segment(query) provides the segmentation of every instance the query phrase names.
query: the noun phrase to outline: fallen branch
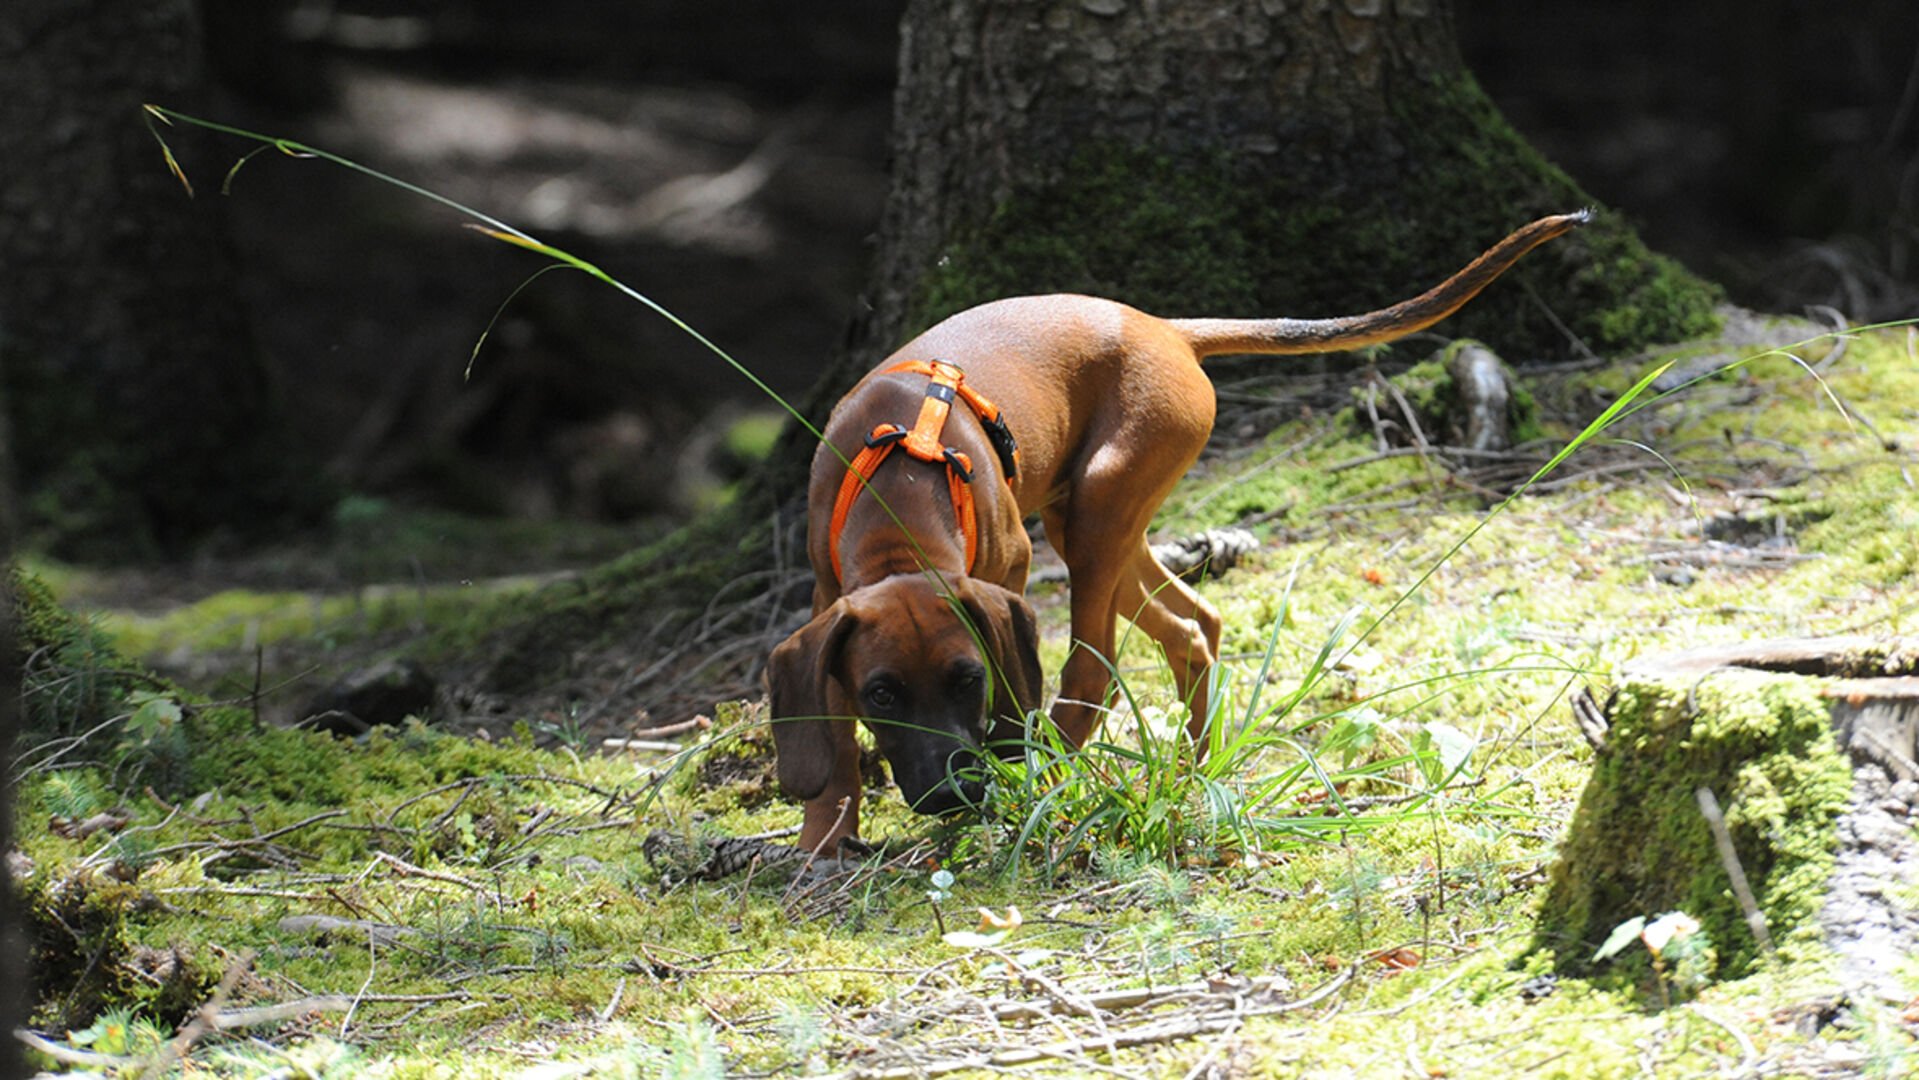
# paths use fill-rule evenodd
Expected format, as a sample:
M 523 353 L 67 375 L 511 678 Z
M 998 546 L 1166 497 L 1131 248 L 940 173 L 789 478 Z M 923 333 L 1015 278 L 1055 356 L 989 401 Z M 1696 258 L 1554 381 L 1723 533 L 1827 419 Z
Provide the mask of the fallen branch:
M 1053 1006 L 1064 1010 L 1069 1014 L 1081 1016 L 1103 1023 L 1102 1010 L 1089 999 L 1072 993 L 1050 978 L 1019 963 L 1000 949 L 988 948 L 986 952 L 1004 962 L 1010 971 L 1015 973 L 1022 984 L 1040 990 Z M 1050 1008 L 1034 1012 L 1035 1016 L 1049 1015 L 1054 1010 Z
M 642 729 L 638 729 L 630 733 L 630 738 L 639 739 L 662 739 L 696 730 L 706 730 L 711 728 L 713 722 L 710 717 L 700 714 L 683 721 Z M 609 745 L 620 740 L 608 739 Z
M 347 919 L 321 914 L 289 916 L 281 919 L 276 925 L 281 932 L 296 934 L 308 934 L 316 936 L 352 932 L 356 937 L 363 935 L 376 946 L 392 946 L 419 933 L 415 928 L 358 919 Z
M 1713 834 L 1717 851 L 1739 905 L 1762 953 L 1770 960 L 1775 951 L 1765 915 L 1758 905 L 1729 832 L 1718 800 L 1709 787 L 1701 786 L 1695 789 L 1696 801 Z
M 254 848 L 263 849 L 258 853 L 263 857 L 269 857 L 276 846 L 272 842 L 278 838 L 321 822 L 348 814 L 347 810 L 337 809 L 318 813 L 295 823 L 252 836 L 235 839 L 218 838 L 208 841 L 190 841 L 156 848 L 144 854 L 145 858 L 156 859 L 178 853 L 207 850 L 210 857 L 227 855 Z M 166 824 L 180 810 L 175 806 L 161 825 Z M 292 865 L 298 865 L 296 860 L 282 855 L 283 860 Z
M 627 798 L 621 791 L 610 791 L 603 787 L 570 777 L 538 773 L 526 774 L 500 774 L 466 778 L 441 785 L 416 794 L 393 807 L 384 817 L 384 827 L 396 831 L 406 831 L 393 824 L 399 814 L 422 801 L 445 792 L 489 784 L 512 784 L 541 783 L 578 789 L 606 799 L 604 813 L 623 803 Z M 448 816 L 444 814 L 436 816 L 436 825 Z
M 14 1036 L 30 1048 L 61 1063 L 110 1070 L 130 1064 L 136 1059 L 125 1056 L 105 1054 L 77 1049 L 62 1043 L 56 1043 L 34 1032 L 24 1029 L 15 1029 Z
M 170 1042 L 149 1059 L 141 1073 L 141 1078 L 163 1076 L 177 1063 L 185 1059 L 192 1049 L 209 1031 L 217 1030 L 217 1017 L 241 978 L 253 966 L 254 954 L 249 950 L 229 965 L 220 982 L 212 993 Z
M 433 871 L 416 866 L 386 852 L 376 852 L 374 860 L 361 875 L 362 879 L 376 867 L 383 863 L 391 866 L 405 876 L 426 878 L 432 880 L 456 885 L 476 893 L 485 891 L 485 886 L 450 874 Z
M 677 742 L 647 739 L 610 737 L 603 739 L 603 748 L 613 750 L 647 751 L 665 753 L 674 753 L 684 748 Z
M 1357 967 L 1350 965 L 1309 997 L 1278 1005 L 1235 1010 L 1217 1015 L 1184 1016 L 1082 1039 L 1065 1040 L 1034 1047 L 1000 1047 L 968 1055 L 877 1069 L 856 1069 L 834 1075 L 845 1080 L 905 1080 L 969 1070 L 996 1070 L 1048 1059 L 1070 1058 L 1089 1050 L 1118 1049 L 1179 1041 L 1236 1030 L 1248 1018 L 1283 1014 L 1309 1008 L 1340 990 L 1354 977 Z
M 1206 999 L 1224 1000 L 1266 995 L 1277 992 L 1284 982 L 1277 977 L 1261 977 L 1252 980 L 1244 987 L 1223 993 L 1213 983 L 1192 983 L 1167 986 L 1151 986 L 1104 991 L 1075 996 L 1077 1001 L 1106 1012 Z M 1049 1002 L 1041 1001 L 997 999 L 985 1003 L 999 1021 L 1037 1019 L 1053 1011 Z
M 220 1012 L 213 1017 L 213 1024 L 219 1030 L 225 1031 L 281 1022 L 314 1013 L 345 1012 L 354 1007 L 356 1000 L 362 1004 L 429 1004 L 445 1001 L 469 1001 L 475 996 L 466 992 L 416 995 L 366 995 L 359 997 L 341 994 L 317 995 L 277 1004 Z M 510 995 L 496 994 L 487 996 L 501 1001 Z

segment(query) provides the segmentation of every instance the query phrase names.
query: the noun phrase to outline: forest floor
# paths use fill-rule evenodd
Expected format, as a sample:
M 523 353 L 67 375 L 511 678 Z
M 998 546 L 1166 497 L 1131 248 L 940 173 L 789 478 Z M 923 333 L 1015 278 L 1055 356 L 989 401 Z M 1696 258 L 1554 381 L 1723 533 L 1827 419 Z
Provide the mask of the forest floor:
M 348 586 L 98 606 L 126 590 L 74 568 L 44 567 L 59 594 L 94 609 L 96 635 L 36 657 L 28 706 L 65 732 L 23 747 L 19 850 L 8 857 L 37 915 L 41 995 L 33 1030 L 46 1068 L 138 1075 L 469 1077 L 1034 1074 L 1399 1076 L 1908 1075 L 1915 1070 L 1919 970 L 1891 989 L 1849 985 L 1815 926 L 1783 926 L 1775 961 L 1687 974 L 1650 965 L 1642 949 L 1595 967 L 1591 944 L 1541 941 L 1534 928 L 1560 842 L 1594 771 L 1571 701 L 1636 657 L 1700 644 L 1782 636 L 1919 636 L 1919 343 L 1910 327 L 1833 338 L 1810 326 L 1739 317 L 1726 337 L 1624 362 L 1525 372 L 1547 435 L 1494 460 L 1397 446 L 1375 414 L 1384 393 L 1333 375 L 1241 378 L 1223 393 L 1219 440 L 1162 511 L 1156 536 L 1249 527 L 1261 543 L 1239 566 L 1200 585 L 1225 615 L 1224 723 L 1261 735 L 1234 774 L 1199 773 L 1168 742 L 1181 717 L 1162 661 L 1129 637 L 1114 662 L 1126 687 L 1072 802 L 1041 798 L 1048 769 L 1003 772 L 986 813 L 937 822 L 911 815 L 883 781 L 867 798 L 867 854 L 801 868 L 777 861 L 798 809 L 777 795 L 760 704 L 716 689 L 705 724 L 611 750 L 601 737 L 677 718 L 633 716 L 599 728 L 548 702 L 494 701 L 491 721 L 405 726 L 351 740 L 264 724 L 258 656 L 376 655 L 486 604 L 483 591 L 540 588 L 550 579 L 475 575 L 465 587 L 336 577 Z M 485 533 L 374 508 L 297 556 L 319 567 L 373 543 L 489 549 Z M 1494 505 L 1637 379 L 1672 359 L 1658 396 L 1502 509 Z M 498 538 L 565 569 L 624 541 L 558 529 Z M 1036 584 L 1048 671 L 1065 656 L 1062 583 Z M 712 877 L 701 845 L 745 837 L 765 859 Z M 738 637 L 757 650 L 779 630 L 758 619 Z M 126 671 L 135 664 L 183 679 L 194 693 Z M 1729 959 L 1750 942 L 1712 942 Z

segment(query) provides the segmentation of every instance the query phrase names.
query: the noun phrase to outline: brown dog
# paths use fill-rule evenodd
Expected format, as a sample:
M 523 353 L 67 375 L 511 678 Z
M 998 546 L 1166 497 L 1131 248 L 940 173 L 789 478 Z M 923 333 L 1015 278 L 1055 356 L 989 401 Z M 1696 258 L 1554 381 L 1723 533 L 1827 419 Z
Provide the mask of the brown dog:
M 975 802 L 982 785 L 968 778 L 983 743 L 1016 737 L 1042 697 L 1034 613 L 1022 597 L 1032 550 L 1022 519 L 1036 513 L 1069 572 L 1073 642 L 1051 716 L 1064 737 L 1081 746 L 1096 728 L 1108 695 L 1116 618 L 1123 615 L 1163 649 L 1199 740 L 1207 714 L 1207 684 L 1222 625 L 1215 609 L 1155 561 L 1144 535 L 1158 506 L 1199 455 L 1214 422 L 1216 397 L 1199 361 L 1219 354 L 1306 354 L 1358 348 L 1416 332 L 1454 312 L 1529 250 L 1589 220 L 1581 213 L 1544 218 L 1519 229 L 1442 284 L 1418 297 L 1366 315 L 1320 320 L 1159 319 L 1113 301 L 1070 294 L 993 301 L 957 314 L 921 334 L 848 392 L 835 408 L 811 467 L 808 550 L 816 580 L 812 620 L 774 649 L 767 670 L 780 782 L 806 804 L 800 846 L 815 851 L 857 832 L 861 787 L 854 722 L 865 718 L 909 805 L 936 814 Z M 1017 431 L 1019 455 L 1012 455 L 1005 428 Z

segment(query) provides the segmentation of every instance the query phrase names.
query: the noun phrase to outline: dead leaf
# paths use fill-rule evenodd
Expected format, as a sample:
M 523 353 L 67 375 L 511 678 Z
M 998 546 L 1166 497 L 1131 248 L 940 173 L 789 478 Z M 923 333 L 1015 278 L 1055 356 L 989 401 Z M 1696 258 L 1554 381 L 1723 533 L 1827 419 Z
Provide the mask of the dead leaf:
M 985 908 L 979 908 L 980 919 L 977 931 L 959 930 L 942 934 L 942 942 L 964 948 L 990 948 L 1001 944 L 1023 924 L 1023 918 L 1016 906 L 1009 906 L 1003 916 Z
M 984 933 L 997 931 L 1010 932 L 1019 928 L 1023 923 L 1023 918 L 1017 907 L 1009 905 L 1004 916 L 999 915 L 984 907 L 978 909 L 980 916 L 979 931 Z
M 1699 922 L 1686 913 L 1675 911 L 1662 915 L 1645 926 L 1640 934 L 1641 940 L 1655 956 L 1663 956 L 1668 945 L 1675 941 L 1685 939 L 1700 929 Z
M 1387 974 L 1395 974 L 1417 968 L 1422 960 L 1421 955 L 1414 949 L 1407 947 L 1399 947 L 1374 952 L 1368 956 L 1368 960 L 1378 963 L 1387 970 Z

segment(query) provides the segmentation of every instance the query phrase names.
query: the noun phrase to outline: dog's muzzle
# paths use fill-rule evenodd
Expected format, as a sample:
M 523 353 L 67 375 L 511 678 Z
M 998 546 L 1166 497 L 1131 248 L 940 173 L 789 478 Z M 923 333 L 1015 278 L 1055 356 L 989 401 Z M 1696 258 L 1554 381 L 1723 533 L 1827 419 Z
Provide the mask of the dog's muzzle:
M 980 807 L 985 793 L 985 785 L 979 774 L 980 762 L 977 753 L 970 750 L 918 768 L 903 768 L 894 764 L 895 779 L 908 806 L 919 814 L 942 815 Z

